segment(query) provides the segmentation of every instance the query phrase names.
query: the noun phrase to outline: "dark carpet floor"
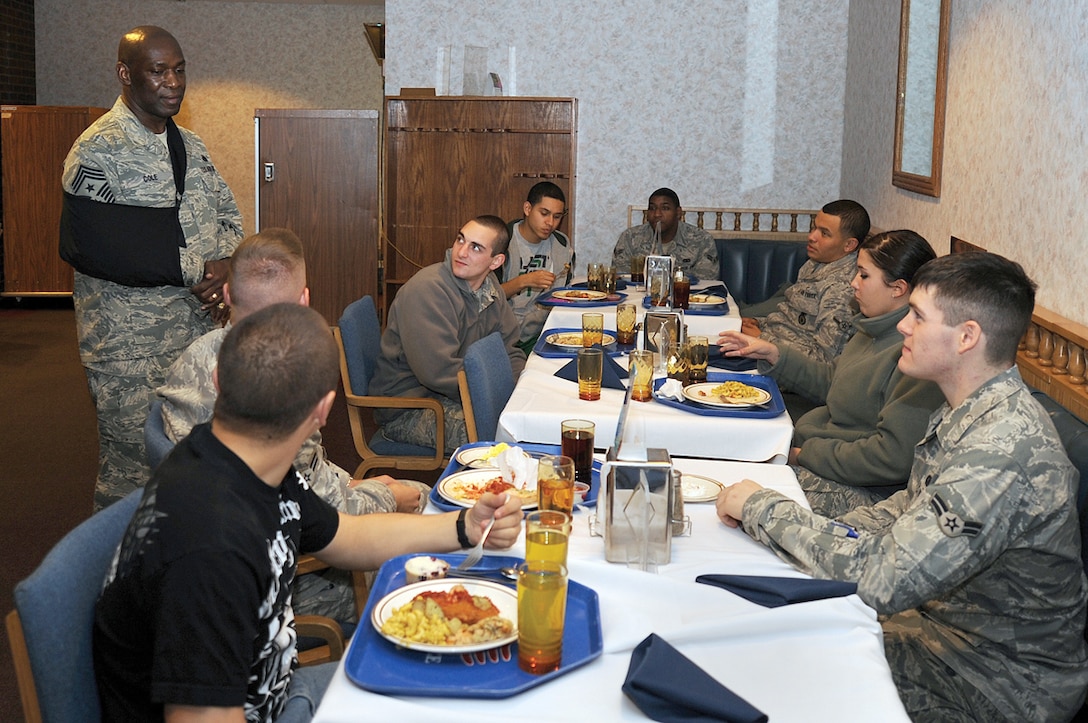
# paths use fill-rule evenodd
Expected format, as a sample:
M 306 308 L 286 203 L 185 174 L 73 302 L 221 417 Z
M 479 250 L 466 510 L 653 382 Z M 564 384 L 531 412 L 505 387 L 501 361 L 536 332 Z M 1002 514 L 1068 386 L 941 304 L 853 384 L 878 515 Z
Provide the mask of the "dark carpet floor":
M 12 607 L 12 586 L 29 574 L 59 539 L 90 515 L 97 462 L 96 420 L 78 355 L 73 312 L 70 299 L 14 300 L 0 298 L 0 549 L 7 551 L 7 562 L 0 566 L 0 614 L 5 615 Z M 351 472 L 358 466 L 341 392 L 323 435 L 330 458 Z M 0 653 L 0 721 L 21 721 L 22 712 L 5 628 Z

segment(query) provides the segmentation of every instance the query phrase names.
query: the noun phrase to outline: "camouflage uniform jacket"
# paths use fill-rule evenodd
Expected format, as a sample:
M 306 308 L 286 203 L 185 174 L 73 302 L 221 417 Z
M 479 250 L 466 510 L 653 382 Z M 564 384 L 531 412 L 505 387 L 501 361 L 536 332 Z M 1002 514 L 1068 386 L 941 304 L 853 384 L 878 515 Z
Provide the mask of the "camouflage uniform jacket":
M 138 373 L 141 359 L 176 354 L 212 326 L 187 287 L 130 287 L 75 273 L 75 292 L 81 356 L 86 367 L 113 362 L 134 361 Z M 120 97 L 111 109 L 82 133 L 71 149 L 64 163 L 63 186 L 67 192 L 106 203 L 156 207 L 174 207 L 176 193 L 167 144 L 140 123 Z M 232 193 L 214 165 L 202 140 L 194 132 L 178 127 L 186 146 L 187 170 L 179 217 L 187 245 L 180 251 L 184 282 L 191 287 L 203 279 L 205 261 L 230 257 L 242 237 L 242 218 Z
M 774 343 L 785 341 L 814 360 L 828 362 L 838 357 L 846 343 L 854 335 L 855 327 L 852 320 L 856 312 L 853 290 L 850 284 L 856 272 L 856 253 L 851 253 L 836 261 L 824 264 L 809 260 L 801 268 L 796 281 L 785 290 L 785 299 L 776 309 L 760 321 L 761 337 Z
M 676 235 L 665 249 L 661 243 L 654 247 L 654 233 L 649 223 L 627 228 L 620 234 L 613 252 L 613 263 L 619 273 L 629 272 L 632 257 L 639 255 L 670 255 L 674 260 L 678 269 L 701 280 L 719 280 L 720 272 L 717 250 L 713 237 L 705 230 L 682 221 L 678 223 Z
M 1015 720 L 1065 720 L 1080 706 L 1088 680 L 1088 659 L 1084 631 L 1088 587 L 1083 570 L 1076 505 L 1077 477 L 1053 426 L 1013 367 L 990 380 L 953 410 L 946 404 L 936 411 L 918 448 L 907 489 L 880 503 L 843 515 L 838 522 L 813 514 L 771 490 L 751 495 L 743 510 L 743 528 L 783 558 L 816 577 L 857 581 L 859 597 L 883 615 L 884 628 L 912 626 L 921 632 L 920 644 Z M 857 530 L 857 537 L 849 536 L 846 524 Z
M 220 348 L 230 325 L 204 335 L 191 345 L 174 363 L 167 372 L 165 384 L 156 390 L 164 400 L 162 415 L 167 436 L 176 443 L 187 436 L 193 427 L 211 419 L 217 395 L 212 378 Z M 293 464 L 310 486 L 321 498 L 341 511 L 351 514 L 364 514 L 376 512 L 394 512 L 397 508 L 395 497 L 386 485 L 375 481 L 364 482 L 349 489 L 350 474 L 327 459 L 319 430 L 304 442 Z M 429 488 L 417 482 L 424 503 Z

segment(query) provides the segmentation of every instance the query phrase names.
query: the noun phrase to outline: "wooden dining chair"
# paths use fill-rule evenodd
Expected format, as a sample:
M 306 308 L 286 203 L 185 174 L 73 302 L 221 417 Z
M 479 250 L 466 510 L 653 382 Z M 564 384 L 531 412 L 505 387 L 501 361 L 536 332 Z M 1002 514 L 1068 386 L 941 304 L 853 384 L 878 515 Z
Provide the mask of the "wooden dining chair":
M 424 409 L 433 411 L 436 420 L 435 429 L 435 440 L 445 440 L 445 425 L 442 406 L 438 400 L 430 398 L 373 396 L 368 391 L 375 371 L 380 350 L 381 330 L 374 302 L 370 296 L 365 296 L 347 306 L 333 332 L 340 350 L 340 369 L 354 445 L 362 461 L 352 476 L 357 479 L 365 478 L 372 469 L 385 468 L 419 470 L 442 469 L 446 463 L 442 443 L 432 448 L 394 441 L 385 436 L 380 429 L 368 439 L 366 422 L 373 423 L 373 411 L 379 409 Z
M 460 394 L 465 415 L 466 429 L 469 443 L 495 440 L 499 418 L 514 389 L 515 382 L 508 354 L 500 332 L 494 332 L 470 345 L 466 351 L 462 368 L 458 373 Z

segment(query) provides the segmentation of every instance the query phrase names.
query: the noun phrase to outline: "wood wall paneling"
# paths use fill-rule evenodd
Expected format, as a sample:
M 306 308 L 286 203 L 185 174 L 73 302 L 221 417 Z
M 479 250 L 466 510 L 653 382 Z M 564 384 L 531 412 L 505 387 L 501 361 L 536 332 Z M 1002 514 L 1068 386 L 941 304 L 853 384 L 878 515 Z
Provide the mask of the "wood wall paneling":
M 369 110 L 295 110 L 257 109 L 259 146 L 257 162 L 259 228 L 286 227 L 298 233 L 306 250 L 308 281 L 311 293 L 311 305 L 332 324 L 336 323 L 345 306 L 364 295 L 378 296 L 378 111 Z M 264 164 L 274 163 L 274 179 L 265 181 Z
M 3 296 L 46 296 L 69 295 L 73 289 L 73 269 L 59 258 L 58 239 L 62 200 L 61 179 L 64 160 L 73 143 L 82 131 L 105 112 L 106 108 L 0 105 L 0 139 L 3 163 L 2 175 L 3 195 L 4 283 Z
M 562 188 L 567 197 L 568 215 L 560 229 L 574 237 L 574 193 L 576 136 L 576 100 L 568 98 L 539 98 L 391 97 L 386 99 L 385 222 L 383 310 L 387 311 L 397 288 L 423 267 L 443 260 L 459 229 L 467 220 L 482 214 L 495 214 L 507 220 L 521 217 L 521 207 L 530 188 L 540 180 L 551 180 Z

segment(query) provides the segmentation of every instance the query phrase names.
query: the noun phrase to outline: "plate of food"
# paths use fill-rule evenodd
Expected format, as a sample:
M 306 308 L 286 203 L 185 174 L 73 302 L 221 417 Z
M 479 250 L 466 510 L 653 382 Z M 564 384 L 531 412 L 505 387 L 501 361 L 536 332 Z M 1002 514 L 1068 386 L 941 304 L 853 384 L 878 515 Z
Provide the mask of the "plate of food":
M 601 291 L 585 289 L 560 289 L 555 291 L 551 294 L 552 298 L 568 301 L 599 301 L 607 298 L 608 294 Z
M 691 293 L 689 297 L 689 307 L 695 309 L 711 309 L 726 303 L 726 298 L 714 294 L 698 293 Z
M 546 336 L 546 342 L 551 345 L 565 349 L 579 349 L 583 347 L 582 338 L 582 332 L 578 331 L 573 331 L 569 332 L 560 332 L 552 333 Z M 616 342 L 616 336 L 606 332 L 602 334 L 601 346 L 610 346 Z
M 686 399 L 698 403 L 714 407 L 731 408 L 744 408 L 762 405 L 771 400 L 771 394 L 766 390 L 737 381 L 708 382 L 689 385 L 683 389 L 683 394 Z
M 437 490 L 442 498 L 456 506 L 471 508 L 485 492 L 491 492 L 498 494 L 508 492 L 521 498 L 523 510 L 535 508 L 537 504 L 537 493 L 535 482 L 531 487 L 526 484 L 506 482 L 496 468 L 485 468 L 481 469 L 469 469 L 449 475 L 439 482 Z
M 371 609 L 371 624 L 382 637 L 401 647 L 430 653 L 457 654 L 487 650 L 517 641 L 517 589 L 492 581 L 445 578 L 408 584 L 386 595 Z
M 693 503 L 713 501 L 717 499 L 718 494 L 723 488 L 722 483 L 707 477 L 686 473 L 681 473 L 681 487 L 684 501 Z
M 455 456 L 456 461 L 465 467 L 480 468 L 498 468 L 498 456 L 512 446 L 504 442 L 488 446 L 467 447 L 458 451 Z M 532 457 L 528 453 L 523 451 L 524 457 Z

